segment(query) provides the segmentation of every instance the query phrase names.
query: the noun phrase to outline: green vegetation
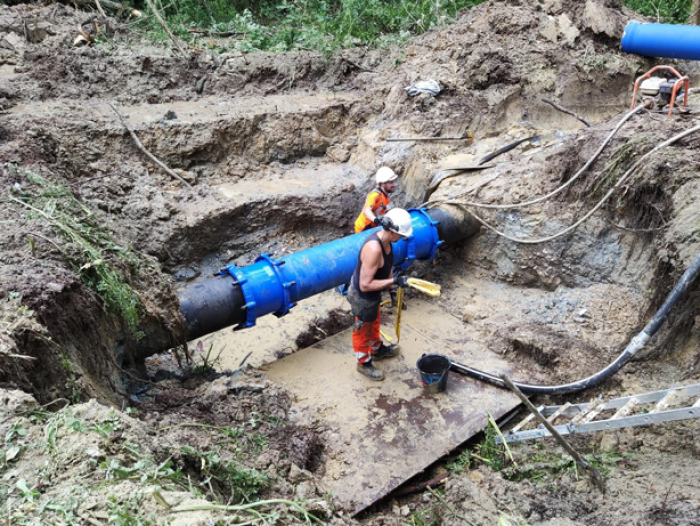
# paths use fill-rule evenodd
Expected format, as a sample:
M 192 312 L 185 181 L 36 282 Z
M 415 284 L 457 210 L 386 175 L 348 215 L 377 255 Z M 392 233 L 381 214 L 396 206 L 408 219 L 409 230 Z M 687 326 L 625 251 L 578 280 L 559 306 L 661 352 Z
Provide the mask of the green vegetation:
M 205 48 L 218 53 L 230 51 L 284 51 L 303 49 L 327 52 L 358 46 L 380 47 L 388 44 L 405 42 L 411 35 L 421 34 L 433 27 L 447 24 L 454 19 L 459 10 L 476 6 L 485 0 L 257 0 L 250 2 L 239 0 L 175 0 L 166 3 L 158 0 L 153 3 L 173 33 L 194 47 Z M 626 6 L 659 22 L 683 24 L 688 22 L 692 0 L 622 0 Z M 154 40 L 166 41 L 168 36 L 152 12 L 146 0 L 130 0 L 129 4 L 146 14 L 134 23 L 145 29 Z
M 544 442 L 535 442 L 528 444 L 526 455 L 521 451 L 516 464 L 508 462 L 508 456 L 504 444 L 496 444 L 494 439 L 498 433 L 495 426 L 491 425 L 484 431 L 484 438 L 471 449 L 466 449 L 445 466 L 450 472 L 458 474 L 469 470 L 476 464 L 481 463 L 490 467 L 495 471 L 501 472 L 504 478 L 518 482 L 527 480 L 540 484 L 551 484 L 568 474 L 578 481 L 579 477 L 578 465 L 569 455 L 561 451 L 553 452 Z M 582 457 L 600 472 L 601 476 L 609 477 L 611 468 L 617 467 L 619 461 L 626 459 L 619 453 L 611 452 L 596 454 L 586 454 Z
M 419 34 L 437 25 L 442 25 L 452 20 L 460 9 L 472 7 L 485 0 L 257 0 L 253 2 L 216 0 L 174 0 L 168 3 L 154 2 L 173 33 L 199 47 L 208 47 L 219 52 L 234 50 L 246 52 L 254 50 L 286 51 L 296 49 L 310 49 L 326 52 L 356 46 L 377 46 L 405 40 L 412 34 Z M 167 36 L 144 0 L 133 0 L 132 5 L 150 15 L 140 21 L 153 37 L 166 41 Z M 218 36 L 231 37 L 230 48 L 218 46 L 209 39 Z M 197 30 L 198 34 L 187 31 Z
M 81 393 L 77 381 L 77 376 L 78 368 L 76 364 L 70 360 L 66 354 L 60 354 L 59 357 L 61 364 L 67 375 L 67 380 L 65 384 L 71 403 L 78 403 L 81 398 Z
M 653 17 L 657 23 L 667 23 L 686 24 L 691 11 L 691 6 L 692 0 L 658 0 L 652 2 L 648 0 L 623 0 L 623 3 L 628 7 L 646 16 Z
M 173 0 L 169 2 L 154 0 L 153 3 L 173 33 L 194 47 L 206 48 L 219 53 L 230 51 L 283 51 L 306 49 L 327 52 L 358 46 L 380 47 L 392 43 L 403 43 L 412 35 L 420 34 L 433 27 L 447 24 L 454 19 L 459 10 L 476 6 L 485 0 L 256 0 L 252 2 L 241 0 Z M 688 23 L 692 0 L 622 0 L 626 6 L 659 22 L 683 24 Z M 135 22 L 146 30 L 153 39 L 166 41 L 168 36 L 152 12 L 146 0 L 129 0 L 131 5 L 147 15 Z M 225 41 L 216 37 L 226 37 Z
M 225 348 L 223 347 L 219 350 L 216 356 L 212 357 L 213 343 L 210 343 L 208 350 L 204 353 L 202 341 L 198 342 L 198 349 L 201 353 L 200 357 L 200 361 L 195 367 L 194 372 L 198 375 L 206 375 L 214 372 L 220 366 L 221 358 L 221 354 Z
M 126 281 L 124 275 L 143 264 L 129 250 L 119 246 L 113 242 L 111 232 L 100 223 L 99 219 L 91 210 L 74 198 L 69 188 L 46 180 L 39 176 L 11 165 L 6 165 L 11 169 L 26 176 L 26 184 L 12 188 L 10 199 L 23 205 L 29 210 L 29 215 L 47 222 L 55 228 L 56 232 L 62 239 L 63 243 L 59 244 L 50 239 L 46 239 L 60 251 L 65 261 L 77 271 L 85 284 L 96 292 L 108 307 L 122 316 L 134 338 L 139 339 L 144 335 L 136 330 L 140 314 L 140 301 L 138 295 Z M 44 236 L 32 233 L 27 235 L 31 252 L 36 253 L 35 238 Z
M 186 423 L 186 427 L 202 427 L 219 431 L 222 439 L 218 445 L 201 450 L 190 446 L 153 450 L 134 443 L 133 423 L 117 411 L 86 421 L 73 415 L 69 407 L 54 413 L 36 410 L 9 423 L 0 452 L 0 474 L 5 482 L 0 485 L 0 513 L 14 524 L 35 524 L 38 516 L 41 524 L 77 525 L 84 521 L 76 516 L 93 494 L 107 506 L 102 518 L 112 525 L 146 526 L 169 523 L 173 516 L 164 522 L 162 515 L 187 511 L 206 510 L 226 512 L 228 516 L 226 524 L 253 523 L 261 525 L 315 523 L 321 522 L 297 501 L 278 499 L 259 500 L 261 491 L 267 489 L 271 481 L 267 472 L 249 468 L 229 457 L 236 455 L 238 442 L 231 437 L 244 438 L 249 430 L 265 422 L 274 423 L 268 415 L 256 413 L 238 429 Z M 61 489 L 59 474 L 72 470 L 79 472 L 90 469 L 90 484 Z M 181 494 L 185 492 L 201 502 L 183 506 L 183 498 L 161 493 L 167 491 Z M 46 461 L 27 469 L 29 455 L 38 457 L 45 454 Z M 153 512 L 153 500 L 161 507 Z M 37 443 L 39 437 L 45 441 L 43 445 Z M 255 457 L 249 451 L 245 458 Z
M 269 483 L 267 473 L 243 467 L 234 461 L 224 459 L 218 454 L 212 451 L 201 452 L 189 446 L 182 446 L 182 452 L 185 457 L 194 460 L 191 465 L 197 465 L 201 471 L 200 475 L 204 480 L 202 487 L 214 493 L 216 497 L 220 497 L 229 502 L 250 502 L 255 495 Z
M 109 513 L 108 524 L 115 526 L 151 526 L 157 523 L 157 519 L 154 512 L 150 517 L 143 517 L 141 510 L 142 506 L 143 494 L 139 493 L 135 493 L 121 503 L 114 495 L 109 497 L 108 507 Z
M 548 452 L 542 454 L 529 456 L 527 464 L 517 467 L 513 466 L 503 470 L 503 476 L 508 479 L 519 482 L 524 480 L 528 480 L 543 484 L 550 484 L 568 474 L 576 480 L 580 478 L 578 464 L 568 455 L 564 453 L 557 454 Z M 611 452 L 598 455 L 590 454 L 583 455 L 584 459 L 592 466 L 596 468 L 604 478 L 609 477 L 611 468 L 624 458 L 618 453 Z

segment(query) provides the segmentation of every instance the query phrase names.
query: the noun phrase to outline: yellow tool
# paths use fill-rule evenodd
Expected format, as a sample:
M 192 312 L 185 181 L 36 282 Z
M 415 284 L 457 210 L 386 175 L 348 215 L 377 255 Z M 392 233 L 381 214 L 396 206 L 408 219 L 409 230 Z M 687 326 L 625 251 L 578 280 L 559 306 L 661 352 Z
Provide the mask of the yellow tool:
M 408 285 L 423 293 L 432 297 L 439 297 L 441 292 L 441 287 L 440 285 L 416 278 L 408 278 Z M 382 330 L 379 334 L 391 344 L 398 344 L 400 337 L 400 327 L 404 289 L 400 286 L 397 291 L 396 304 L 395 329 L 396 335 L 396 343 L 387 335 Z
M 398 344 L 400 339 L 400 325 L 402 309 L 403 297 L 404 292 L 403 288 L 399 287 L 397 291 L 396 300 L 396 307 L 397 311 L 395 318 L 395 322 L 396 342 L 381 330 L 380 331 L 381 336 L 391 344 Z
M 441 292 L 441 285 L 433 283 L 421 279 L 415 278 L 408 278 L 408 285 L 417 290 L 423 293 L 432 297 L 439 297 Z

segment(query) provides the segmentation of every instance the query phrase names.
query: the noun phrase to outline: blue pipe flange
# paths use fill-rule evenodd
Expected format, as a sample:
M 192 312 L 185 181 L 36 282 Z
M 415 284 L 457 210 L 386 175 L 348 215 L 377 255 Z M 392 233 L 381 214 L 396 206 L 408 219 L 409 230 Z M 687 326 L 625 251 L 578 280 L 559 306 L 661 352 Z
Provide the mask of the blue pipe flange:
M 439 247 L 444 244 L 444 241 L 440 240 L 437 225 L 438 227 L 439 222 L 433 220 L 427 212 L 426 208 L 422 208 L 418 209 L 412 209 L 409 211 L 415 211 L 421 214 L 428 222 L 431 226 L 432 240 L 432 245 L 430 253 L 427 259 L 430 260 L 434 259 L 437 253 Z
M 291 302 L 290 288 L 296 284 L 296 281 L 285 281 L 279 268 L 281 266 L 285 264 L 285 260 L 276 260 L 272 258 L 266 252 L 260 256 L 256 258 L 255 262 L 263 261 L 267 262 L 281 285 L 283 293 L 283 305 L 282 309 L 273 313 L 275 316 L 280 317 L 286 315 L 295 304 Z
M 415 237 L 413 234 L 405 239 L 407 246 L 407 250 L 406 257 L 402 264 L 397 267 L 404 272 L 413 262 L 416 258 L 415 241 Z
M 409 213 L 415 212 L 430 225 L 430 233 L 431 237 L 430 242 L 430 251 L 427 258 L 420 258 L 431 260 L 435 258 L 438 248 L 444 243 L 439 238 L 437 226 L 439 222 L 433 220 L 424 208 L 419 209 L 408 209 Z M 416 251 L 415 234 L 414 234 L 407 238 L 406 237 L 407 248 L 406 259 L 397 268 L 404 271 L 411 265 L 416 258 Z
M 243 307 L 246 312 L 246 322 L 245 327 L 251 327 L 255 325 L 257 316 L 256 313 L 256 302 L 247 278 L 245 276 L 243 270 L 232 264 L 226 267 L 218 272 L 223 275 L 227 273 L 234 277 L 234 278 L 239 285 L 244 297 L 245 303 Z M 233 329 L 235 330 L 239 330 L 244 328 L 241 323 Z

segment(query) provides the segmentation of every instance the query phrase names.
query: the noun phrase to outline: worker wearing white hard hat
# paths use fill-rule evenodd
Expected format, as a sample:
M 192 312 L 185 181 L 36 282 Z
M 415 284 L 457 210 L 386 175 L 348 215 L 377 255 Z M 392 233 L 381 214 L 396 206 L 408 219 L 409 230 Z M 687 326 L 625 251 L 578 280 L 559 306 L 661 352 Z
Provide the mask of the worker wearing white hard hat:
M 355 234 L 379 225 L 379 219 L 391 209 L 389 196 L 396 190 L 398 176 L 391 168 L 384 166 L 377 170 L 375 177 L 377 187 L 370 192 L 366 200 L 362 211 L 355 222 Z
M 386 345 L 382 340 L 380 329 L 380 313 L 381 291 L 397 286 L 406 287 L 408 277 L 395 275 L 393 267 L 394 259 L 392 244 L 413 234 L 411 215 L 406 210 L 395 208 L 380 218 L 381 229 L 368 236 L 360 250 L 356 267 L 352 277 L 348 299 L 351 305 L 354 321 L 352 339 L 353 348 L 357 362 L 357 370 L 371 380 L 383 380 L 384 373 L 373 365 L 375 361 L 399 355 L 397 345 Z

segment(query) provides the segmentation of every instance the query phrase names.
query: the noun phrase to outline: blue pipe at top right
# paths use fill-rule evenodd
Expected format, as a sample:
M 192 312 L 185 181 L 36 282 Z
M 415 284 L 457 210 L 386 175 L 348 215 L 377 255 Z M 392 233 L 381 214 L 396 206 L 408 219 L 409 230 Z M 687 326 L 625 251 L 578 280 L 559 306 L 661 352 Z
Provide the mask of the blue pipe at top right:
M 623 52 L 636 54 L 644 56 L 693 60 L 700 60 L 700 27 L 692 25 L 682 25 L 647 23 L 641 23 L 632 21 L 627 24 L 622 39 L 621 44 Z

